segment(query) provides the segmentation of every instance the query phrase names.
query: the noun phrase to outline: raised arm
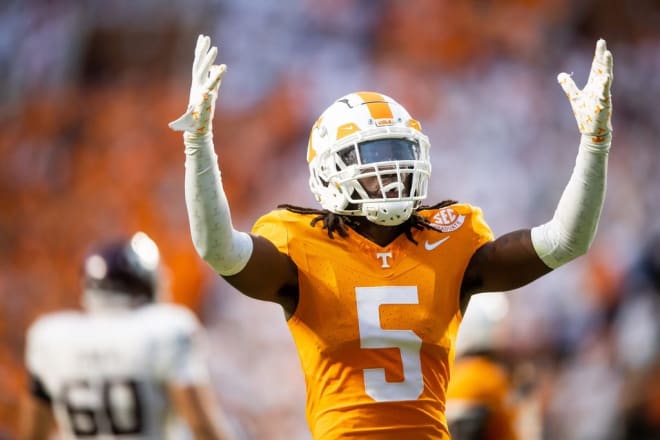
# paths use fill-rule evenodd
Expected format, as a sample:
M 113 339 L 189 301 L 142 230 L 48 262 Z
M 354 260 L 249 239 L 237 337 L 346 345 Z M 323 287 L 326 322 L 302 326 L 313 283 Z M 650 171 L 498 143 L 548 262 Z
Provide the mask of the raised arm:
M 480 248 L 472 258 L 465 273 L 462 288 L 463 299 L 469 298 L 469 294 L 486 291 L 502 291 L 518 288 L 536 279 L 554 269 L 586 253 L 595 236 L 605 196 L 608 154 L 611 143 L 611 113 L 612 107 L 610 89 L 612 78 L 613 58 L 603 39 L 597 42 L 595 54 L 587 84 L 582 90 L 578 89 L 570 75 L 561 72 L 557 79 L 568 97 L 577 122 L 581 137 L 574 169 L 551 220 L 530 230 L 517 231 L 504 235 Z
M 233 227 L 228 203 L 223 187 L 213 143 L 212 122 L 218 90 L 227 66 L 213 64 L 217 54 L 217 47 L 211 47 L 210 37 L 199 35 L 197 42 L 192 69 L 192 83 L 187 111 L 178 119 L 168 125 L 174 130 L 184 132 L 185 157 L 185 196 L 193 243 L 197 252 L 216 272 L 225 277 L 242 293 L 259 299 L 282 303 L 287 299 L 280 294 L 286 286 L 297 285 L 297 271 L 289 257 L 279 252 L 276 247 L 262 238 L 253 238 L 248 234 L 237 230 Z

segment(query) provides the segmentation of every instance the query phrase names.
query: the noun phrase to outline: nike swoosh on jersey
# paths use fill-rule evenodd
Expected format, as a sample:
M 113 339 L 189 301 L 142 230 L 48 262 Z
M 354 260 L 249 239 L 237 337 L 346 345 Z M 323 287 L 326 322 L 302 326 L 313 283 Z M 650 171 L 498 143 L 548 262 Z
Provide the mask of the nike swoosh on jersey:
M 424 245 L 426 250 L 428 251 L 432 251 L 433 250 L 445 242 L 445 241 L 449 239 L 451 237 L 445 237 L 435 242 L 431 243 L 427 240 Z

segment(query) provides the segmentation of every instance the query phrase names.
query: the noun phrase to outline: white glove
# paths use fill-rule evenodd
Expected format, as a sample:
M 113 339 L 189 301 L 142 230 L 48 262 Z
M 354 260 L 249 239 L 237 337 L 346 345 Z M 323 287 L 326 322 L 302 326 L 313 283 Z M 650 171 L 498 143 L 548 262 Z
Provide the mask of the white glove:
M 222 77 L 226 70 L 226 65 L 212 65 L 217 55 L 217 47 L 210 47 L 210 37 L 199 34 L 196 45 L 192 70 L 192 81 L 188 107 L 185 113 L 178 119 L 169 123 L 169 127 L 176 131 L 183 131 L 198 135 L 205 135 L 212 132 L 212 127 L 211 123 L 214 113 L 218 90 Z
M 589 144 L 595 147 L 601 146 L 605 149 L 609 148 L 612 130 L 611 121 L 612 106 L 610 88 L 613 76 L 613 58 L 611 52 L 607 49 L 605 40 L 599 39 L 597 43 L 594 57 L 589 77 L 586 86 L 580 91 L 568 73 L 560 73 L 557 79 L 568 97 L 576 119 L 580 133 L 588 138 Z

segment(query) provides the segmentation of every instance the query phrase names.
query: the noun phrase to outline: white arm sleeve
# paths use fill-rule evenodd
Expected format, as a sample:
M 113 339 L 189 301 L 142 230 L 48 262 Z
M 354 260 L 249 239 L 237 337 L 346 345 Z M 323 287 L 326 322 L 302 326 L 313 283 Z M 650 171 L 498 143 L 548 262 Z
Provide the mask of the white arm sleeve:
M 556 208 L 553 218 L 545 224 L 532 228 L 531 237 L 534 248 L 541 259 L 547 266 L 554 269 L 584 254 L 589 248 L 595 236 L 605 196 L 608 155 L 612 135 L 608 135 L 606 141 L 600 144 L 592 143 L 592 136 L 582 135 L 575 166 L 573 172 Z
M 236 274 L 244 268 L 252 254 L 253 244 L 249 234 L 235 230 L 232 224 L 228 202 L 222 186 L 221 176 L 212 140 L 212 132 L 200 136 L 186 131 L 184 135 L 185 153 L 185 196 L 193 243 L 198 254 L 220 274 L 227 276 Z

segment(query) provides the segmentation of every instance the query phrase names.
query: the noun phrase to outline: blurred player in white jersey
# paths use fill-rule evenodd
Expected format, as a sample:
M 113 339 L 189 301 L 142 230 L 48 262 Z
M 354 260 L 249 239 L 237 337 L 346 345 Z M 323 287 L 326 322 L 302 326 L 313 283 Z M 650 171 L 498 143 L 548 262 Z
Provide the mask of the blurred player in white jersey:
M 207 369 L 200 346 L 203 330 L 195 316 L 186 308 L 172 304 L 158 303 L 163 278 L 158 248 L 146 234 L 139 232 L 127 240 L 108 244 L 86 257 L 84 268 L 83 311 L 57 312 L 40 317 L 28 330 L 26 345 L 26 364 L 30 377 L 30 394 L 24 403 L 21 426 L 22 439 L 50 439 L 56 425 L 61 439 L 86 439 L 157 440 L 173 438 L 173 416 L 175 412 L 187 423 L 195 439 L 229 439 L 230 435 L 226 419 L 213 397 Z

